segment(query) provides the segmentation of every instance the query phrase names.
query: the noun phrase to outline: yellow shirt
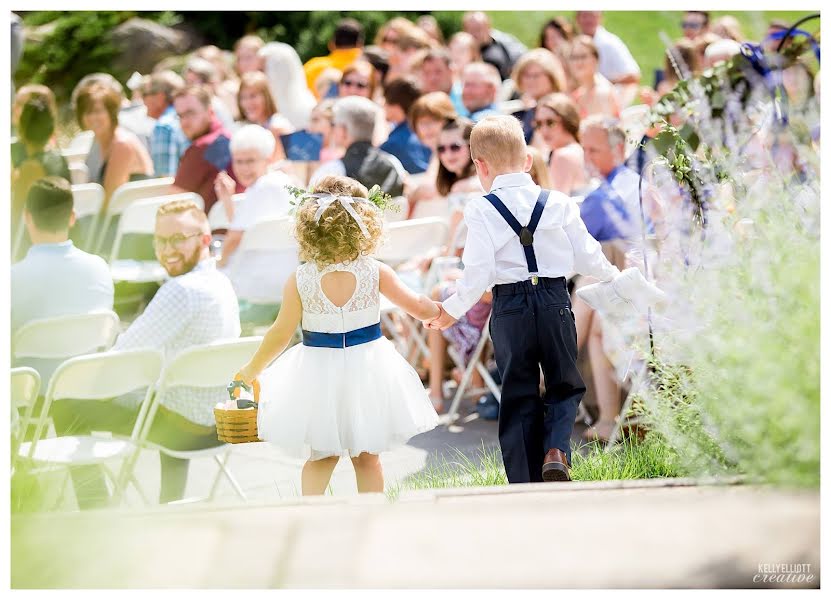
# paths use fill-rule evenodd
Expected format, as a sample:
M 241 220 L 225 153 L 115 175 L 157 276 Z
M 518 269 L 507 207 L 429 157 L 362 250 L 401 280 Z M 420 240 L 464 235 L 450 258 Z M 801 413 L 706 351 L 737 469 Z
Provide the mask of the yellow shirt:
M 326 68 L 334 68 L 342 72 L 349 65 L 359 58 L 362 52 L 362 48 L 351 48 L 349 49 L 336 49 L 327 56 L 312 58 L 304 65 L 304 70 L 309 88 L 315 95 L 319 99 L 317 92 L 314 86 L 315 81 Z

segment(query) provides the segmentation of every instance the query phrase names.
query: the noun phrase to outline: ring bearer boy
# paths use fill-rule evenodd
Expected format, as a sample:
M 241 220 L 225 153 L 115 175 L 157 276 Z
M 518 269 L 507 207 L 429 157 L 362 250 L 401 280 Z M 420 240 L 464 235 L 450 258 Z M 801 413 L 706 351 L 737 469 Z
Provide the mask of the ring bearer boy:
M 489 287 L 493 286 L 493 305 L 490 327 L 497 365 L 503 382 L 499 420 L 499 441 L 509 483 L 570 480 L 571 451 L 570 438 L 578 405 L 586 389 L 577 367 L 576 330 L 565 278 L 575 273 L 592 276 L 603 282 L 614 280 L 621 272 L 606 260 L 600 245 L 587 231 L 575 201 L 560 192 L 540 189 L 527 172 L 532 166 L 520 122 L 512 116 L 490 116 L 475 125 L 470 140 L 470 152 L 483 188 L 491 192 L 482 199 L 468 202 L 464 215 L 468 231 L 463 257 L 464 274 L 457 284 L 457 292 L 442 303 L 440 316 L 424 326 L 442 330 L 466 313 Z M 540 366 L 545 380 L 545 394 L 540 398 Z

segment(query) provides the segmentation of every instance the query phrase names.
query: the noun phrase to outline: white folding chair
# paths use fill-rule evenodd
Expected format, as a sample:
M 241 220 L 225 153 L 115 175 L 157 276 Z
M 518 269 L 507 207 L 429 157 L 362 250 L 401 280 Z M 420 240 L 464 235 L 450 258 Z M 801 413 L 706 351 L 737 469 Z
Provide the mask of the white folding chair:
M 384 211 L 384 219 L 385 223 L 391 223 L 406 220 L 409 208 L 409 202 L 407 198 L 403 196 L 399 196 L 389 200 L 390 207 Z
M 174 177 L 164 177 L 125 183 L 118 187 L 113 193 L 107 205 L 106 213 L 100 225 L 94 248 L 95 253 L 105 256 L 110 253 L 107 243 L 112 221 L 121 214 L 128 205 L 138 200 L 157 197 L 168 194 L 174 181 Z
M 489 322 L 486 322 L 477 345 L 467 363 L 464 362 L 463 358 L 457 349 L 451 345 L 446 346 L 448 353 L 455 364 L 462 370 L 463 374 L 445 418 L 451 423 L 459 418 L 458 408 L 464 396 L 473 393 L 483 393 L 489 391 L 494 394 L 497 400 L 501 400 L 501 390 L 491 376 L 484 362 L 486 345 L 490 341 L 489 328 Z M 482 377 L 486 387 L 474 390 L 468 390 L 475 369 Z
M 94 133 L 90 130 L 84 130 L 74 136 L 67 147 L 60 152 L 71 168 L 73 164 L 84 163 L 90 151 L 94 138 Z
M 222 229 L 228 229 L 231 223 L 231 220 L 226 212 L 224 204 L 222 201 L 217 201 L 212 206 L 207 216 L 211 231 Z M 235 208 L 238 206 L 244 194 L 234 194 L 232 197 L 232 202 Z
M 32 321 L 25 324 L 15 333 L 12 342 L 12 355 L 14 361 L 23 358 L 52 359 L 65 359 L 104 350 L 111 347 L 119 331 L 119 316 L 112 311 L 99 311 L 87 314 L 62 316 Z
M 446 242 L 448 231 L 447 218 L 428 217 L 427 218 L 413 219 L 392 223 L 386 226 L 387 241 L 378 249 L 375 255 L 377 259 L 394 267 L 412 258 Z
M 155 260 L 123 258 L 119 255 L 124 238 L 127 234 L 148 236 L 148 248 L 151 243 L 150 238 L 155 233 L 156 214 L 160 206 L 172 200 L 190 200 L 195 202 L 201 209 L 204 205 L 201 196 L 195 193 L 182 193 L 145 199 L 134 202 L 125 208 L 118 223 L 116 234 L 109 260 L 112 277 L 115 282 L 130 282 L 134 283 L 153 282 L 160 282 L 166 280 L 167 274 L 163 267 Z
M 156 450 L 171 457 L 182 459 L 194 459 L 212 457 L 220 468 L 211 485 L 207 500 L 212 499 L 216 491 L 220 478 L 224 476 L 241 499 L 245 500 L 246 496 L 227 466 L 227 461 L 233 446 L 228 443 L 200 450 L 182 451 L 175 450 L 147 441 L 159 405 L 158 400 L 163 394 L 174 393 L 176 388 L 181 386 L 203 388 L 224 388 L 233 378 L 240 368 L 250 360 L 262 341 L 262 337 L 248 337 L 229 341 L 220 341 L 200 346 L 189 348 L 178 355 L 165 367 L 157 386 L 141 431 L 139 442 L 140 447 Z M 135 462 L 137 453 L 130 462 Z
M 30 367 L 22 367 L 11 369 L 10 388 L 11 425 L 10 429 L 13 453 L 11 458 L 13 471 L 17 456 L 17 450 L 24 439 L 26 430 L 31 422 L 33 410 L 40 390 L 41 382 L 38 372 Z
M 77 185 L 89 183 L 89 170 L 85 163 L 70 163 L 68 166 L 70 174 L 70 184 Z
M 76 219 L 74 227 L 75 233 L 70 232 L 70 237 L 77 237 L 77 240 L 73 239 L 77 247 L 91 250 L 97 236 L 99 219 L 105 196 L 105 192 L 102 186 L 96 183 L 84 183 L 82 184 L 72 185 L 73 207 Z
M 244 265 L 245 254 L 267 252 L 278 254 L 292 255 L 297 259 L 298 245 L 293 233 L 293 218 L 286 216 L 260 221 L 244 232 L 236 252 L 235 264 Z M 239 299 L 255 304 L 279 304 L 282 300 L 282 285 L 273 290 L 265 291 L 260 295 L 254 295 L 238 292 Z M 274 273 L 274 281 L 284 280 L 290 273 Z M 287 267 L 296 268 L 299 261 L 292 266 L 287 262 Z
M 162 354 L 156 350 L 135 350 L 131 351 L 110 352 L 71 358 L 59 366 L 49 383 L 32 442 L 22 442 L 18 449 L 18 459 L 38 469 L 67 469 L 67 476 L 61 489 L 60 501 L 70 478 L 69 467 L 99 464 L 114 488 L 114 498 L 121 499 L 122 486 L 132 483 L 147 505 L 147 497 L 130 470 L 129 458 L 133 455 L 152 395 L 153 387 L 159 377 L 162 367 Z M 117 432 L 98 431 L 84 435 L 71 435 L 41 438 L 47 423 L 49 410 L 55 400 L 70 399 L 78 401 L 91 400 L 111 400 L 143 388 L 147 390 L 129 439 L 106 436 Z M 119 474 L 115 475 L 105 463 L 118 459 L 122 460 Z
M 450 215 L 450 206 L 447 197 L 436 198 L 418 201 L 415 205 L 411 219 L 420 219 L 430 217 L 441 217 L 446 221 Z

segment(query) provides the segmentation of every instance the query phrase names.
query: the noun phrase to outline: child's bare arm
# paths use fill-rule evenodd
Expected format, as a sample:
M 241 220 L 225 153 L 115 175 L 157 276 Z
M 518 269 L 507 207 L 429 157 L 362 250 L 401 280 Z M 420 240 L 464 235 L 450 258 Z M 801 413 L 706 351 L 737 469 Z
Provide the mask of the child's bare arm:
M 302 317 L 302 306 L 296 282 L 296 274 L 292 273 L 284 286 L 283 299 L 277 319 L 264 336 L 262 343 L 250 361 L 240 371 L 240 378 L 248 384 L 261 373 L 263 369 L 281 353 L 283 352 L 291 339 Z
M 412 316 L 420 320 L 432 320 L 439 316 L 440 311 L 436 303 L 425 295 L 420 295 L 413 292 L 402 283 L 390 266 L 381 264 L 379 268 L 380 282 L 380 292 L 393 303 Z

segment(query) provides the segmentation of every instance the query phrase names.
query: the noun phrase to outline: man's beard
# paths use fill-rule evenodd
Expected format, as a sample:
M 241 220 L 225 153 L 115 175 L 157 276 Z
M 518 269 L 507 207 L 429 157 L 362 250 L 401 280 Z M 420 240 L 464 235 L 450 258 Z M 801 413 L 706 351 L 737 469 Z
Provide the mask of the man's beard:
M 201 246 L 195 249 L 189 256 L 182 253 L 176 253 L 181 257 L 181 261 L 172 267 L 172 271 L 165 263 L 163 266 L 170 276 L 174 277 L 188 273 L 199 263 L 202 250 Z

